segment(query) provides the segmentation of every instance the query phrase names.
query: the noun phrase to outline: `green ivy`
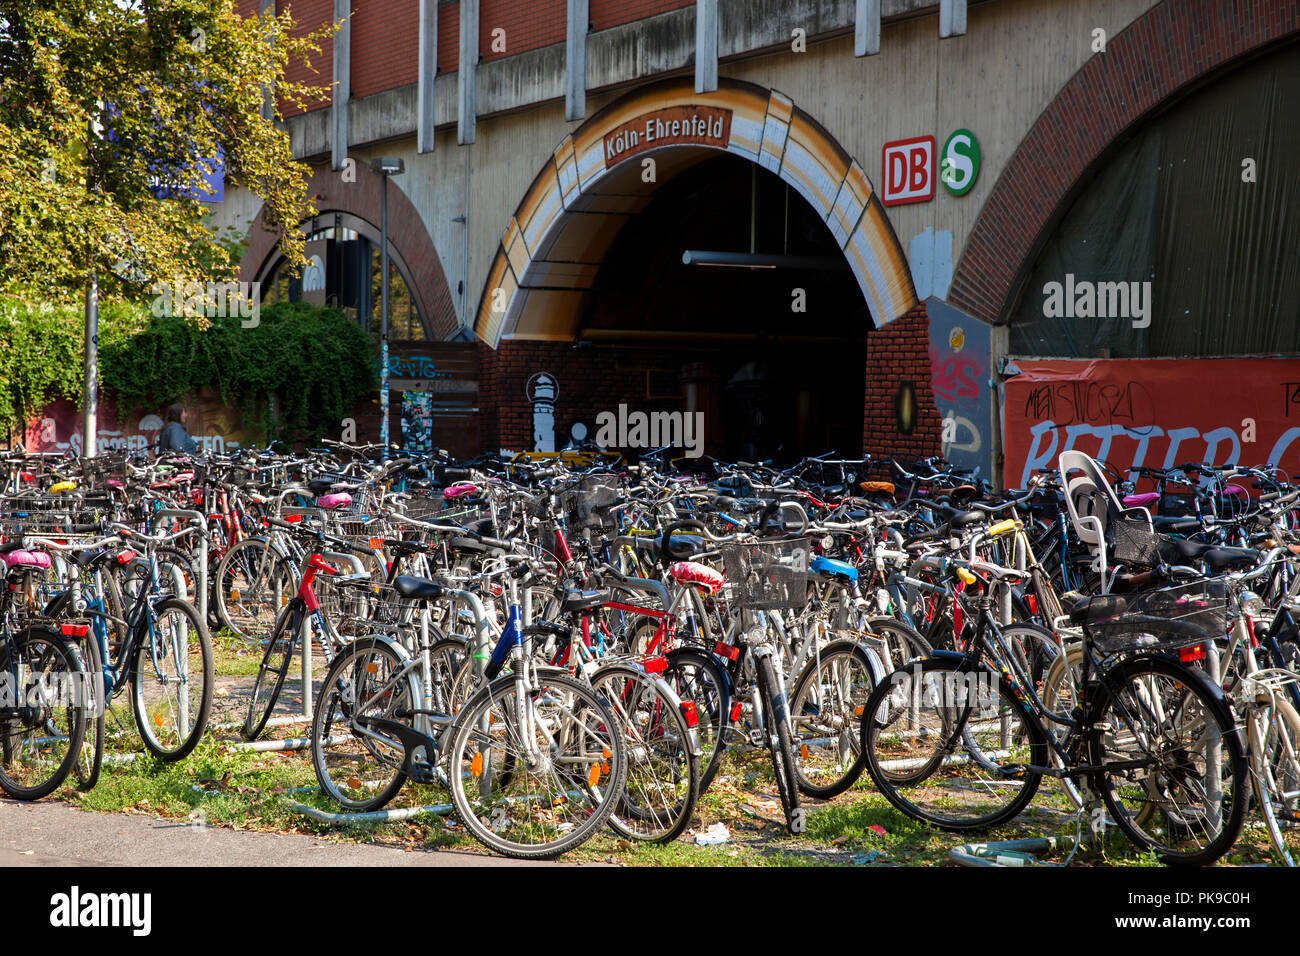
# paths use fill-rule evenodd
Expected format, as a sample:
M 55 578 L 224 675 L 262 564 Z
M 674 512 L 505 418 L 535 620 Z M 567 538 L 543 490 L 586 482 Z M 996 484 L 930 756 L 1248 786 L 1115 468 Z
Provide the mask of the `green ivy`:
M 338 309 L 282 302 L 261 308 L 259 325 L 245 329 L 239 316 L 211 318 L 204 326 L 183 317 L 153 317 L 141 305 L 104 301 L 100 305 L 100 380 L 103 391 L 124 411 L 154 408 L 184 400 L 205 386 L 242 412 L 250 437 L 309 443 L 338 432 L 340 421 L 376 389 L 376 347 L 372 338 Z M 52 305 L 0 296 L 0 427 L 18 431 L 48 402 L 60 398 L 81 401 L 84 319 L 80 307 Z M 278 416 L 271 416 L 272 396 L 278 404 Z
M 312 441 L 337 432 L 341 419 L 349 415 L 355 404 L 376 389 L 374 340 L 340 310 L 299 303 L 278 303 L 261 308 L 259 325 L 246 329 L 240 316 L 214 317 L 204 328 L 181 316 L 153 318 L 142 332 L 101 349 L 101 366 L 104 385 L 124 407 L 156 407 L 178 401 L 205 386 L 213 389 L 226 403 L 239 407 L 250 430 L 260 429 L 264 437 L 294 442 Z M 272 395 L 279 401 L 278 415 L 271 416 Z

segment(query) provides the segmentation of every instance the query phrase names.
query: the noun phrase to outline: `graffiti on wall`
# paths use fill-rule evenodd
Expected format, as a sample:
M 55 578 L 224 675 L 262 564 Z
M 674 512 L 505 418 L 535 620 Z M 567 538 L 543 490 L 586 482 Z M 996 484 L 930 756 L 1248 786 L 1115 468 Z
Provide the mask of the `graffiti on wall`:
M 97 425 L 97 452 L 128 451 L 139 453 L 154 452 L 159 435 L 166 421 L 165 408 L 122 415 L 110 401 L 100 401 Z M 28 451 L 65 453 L 80 456 L 84 450 L 81 410 L 72 401 L 61 400 L 48 404 L 27 426 L 24 445 Z M 223 453 L 233 447 L 238 447 L 244 439 L 243 429 L 236 413 L 212 395 L 204 394 L 187 404 L 187 429 L 201 452 Z
M 1017 361 L 1005 386 L 1004 425 L 1007 482 L 1023 487 L 1035 470 L 1055 470 L 1060 452 L 1076 448 L 1125 470 L 1135 467 L 1171 468 L 1187 462 L 1221 465 L 1278 465 L 1289 474 L 1300 472 L 1300 359 L 1122 359 Z M 1233 384 L 1248 381 L 1253 385 L 1248 391 Z
M 990 327 L 934 297 L 925 302 L 929 319 L 929 354 L 931 366 L 931 386 L 942 423 L 941 453 L 959 467 L 978 468 L 981 476 L 988 477 L 991 473 L 991 444 L 988 433 L 991 426 L 991 395 L 989 383 Z

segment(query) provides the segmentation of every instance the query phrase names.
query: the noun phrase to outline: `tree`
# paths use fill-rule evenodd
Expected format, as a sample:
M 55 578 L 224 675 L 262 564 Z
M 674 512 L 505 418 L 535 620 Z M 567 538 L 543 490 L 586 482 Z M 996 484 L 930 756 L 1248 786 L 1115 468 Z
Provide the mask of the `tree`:
M 156 282 L 223 281 L 235 278 L 239 247 L 208 229 L 200 179 L 220 162 L 226 181 L 246 188 L 264 201 L 263 221 L 280 235 L 282 249 L 290 262 L 301 262 L 300 222 L 315 212 L 305 193 L 310 168 L 292 159 L 287 132 L 262 112 L 269 83 L 278 99 L 301 105 L 320 88 L 284 80 L 290 59 L 306 60 L 333 27 L 295 38 L 290 14 L 241 18 L 229 0 L 0 0 L 0 291 L 68 302 L 80 295 L 91 272 L 98 274 L 102 296 L 138 298 Z

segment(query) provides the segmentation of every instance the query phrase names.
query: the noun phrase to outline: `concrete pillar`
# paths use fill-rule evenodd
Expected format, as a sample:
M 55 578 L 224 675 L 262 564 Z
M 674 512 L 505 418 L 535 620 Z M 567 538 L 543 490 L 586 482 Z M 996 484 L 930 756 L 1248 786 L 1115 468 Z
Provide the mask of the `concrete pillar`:
M 420 0 L 419 12 L 417 122 L 417 152 L 422 153 L 433 152 L 435 145 L 435 83 L 437 71 L 437 0 Z
M 696 0 L 695 93 L 715 92 L 718 88 L 718 0 Z
M 575 121 L 585 118 L 586 70 L 585 52 L 589 20 L 589 0 L 567 0 L 566 47 L 565 121 Z
M 333 39 L 333 72 L 331 156 L 333 170 L 341 170 L 348 155 L 349 136 L 348 119 L 348 106 L 350 99 L 350 0 L 334 0 L 334 21 L 341 24 Z
M 966 34 L 967 13 L 967 5 L 966 0 L 940 0 L 940 38 L 946 38 L 957 36 L 962 36 Z
M 859 57 L 879 54 L 880 48 L 881 14 L 881 0 L 856 0 L 855 9 L 855 33 L 854 56 Z
M 458 78 L 458 144 L 465 145 L 475 143 L 476 119 L 476 75 L 479 56 L 479 0 L 460 0 L 460 32 Z

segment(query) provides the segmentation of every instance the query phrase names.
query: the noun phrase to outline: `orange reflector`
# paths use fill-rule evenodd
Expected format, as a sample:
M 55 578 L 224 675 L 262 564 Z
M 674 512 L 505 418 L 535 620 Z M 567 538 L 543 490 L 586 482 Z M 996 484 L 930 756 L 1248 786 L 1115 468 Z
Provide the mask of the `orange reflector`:
M 593 763 L 589 772 L 587 780 L 590 786 L 594 788 L 598 785 L 601 777 L 601 765 Z
M 483 757 L 481 752 L 477 752 L 473 756 L 471 764 L 471 769 L 472 775 L 476 777 L 481 776 L 483 767 Z
M 369 661 L 366 668 L 368 674 L 376 674 L 378 670 L 378 665 L 373 661 Z
M 376 550 L 382 549 L 384 545 L 384 538 L 369 538 L 369 547 Z
M 240 596 L 240 592 L 236 589 L 232 589 L 230 596 L 231 600 L 238 601 Z
M 164 724 L 163 718 L 161 714 L 154 714 L 153 717 L 153 721 L 156 726 L 160 727 Z
M 611 752 L 606 748 L 602 746 L 602 755 L 605 760 L 609 760 L 611 756 Z
M 800 748 L 800 755 L 801 759 L 806 760 L 809 758 L 809 751 L 807 745 L 803 744 Z
M 600 764 L 601 773 L 606 775 L 610 774 L 611 770 L 610 765 L 607 763 Z

